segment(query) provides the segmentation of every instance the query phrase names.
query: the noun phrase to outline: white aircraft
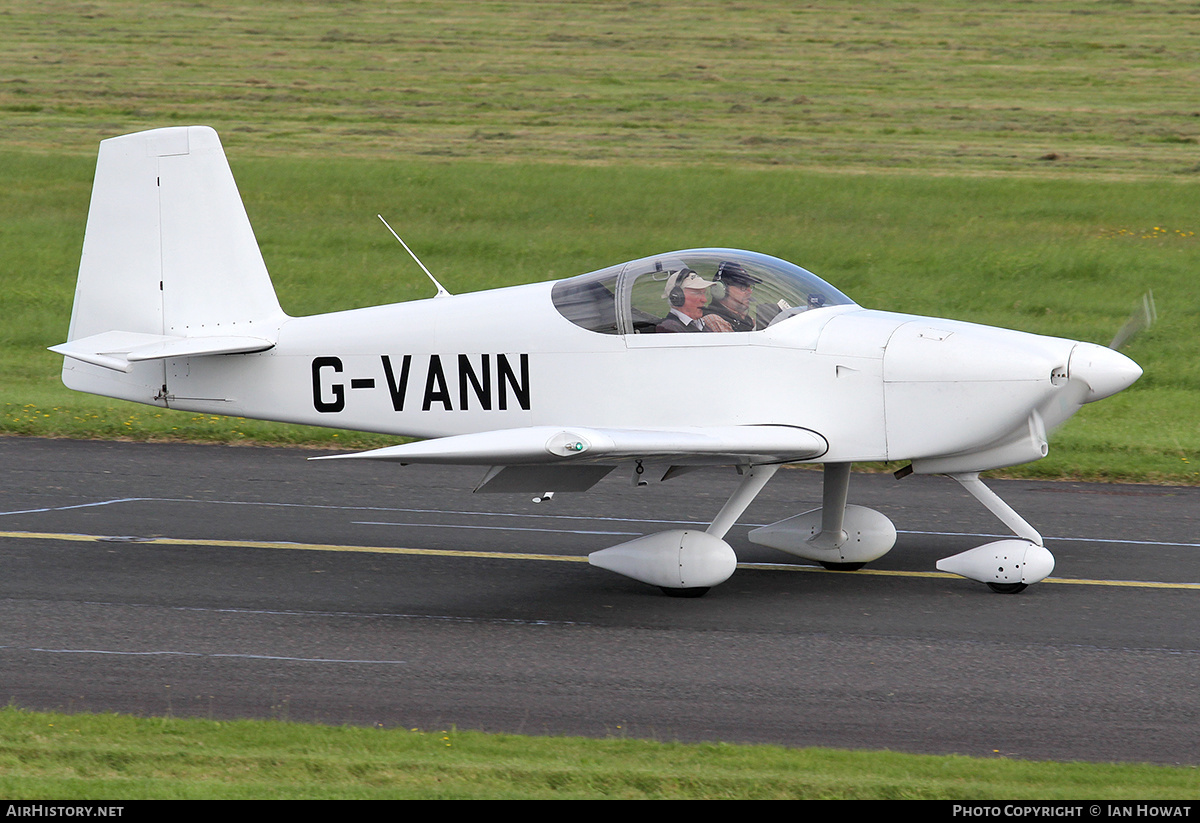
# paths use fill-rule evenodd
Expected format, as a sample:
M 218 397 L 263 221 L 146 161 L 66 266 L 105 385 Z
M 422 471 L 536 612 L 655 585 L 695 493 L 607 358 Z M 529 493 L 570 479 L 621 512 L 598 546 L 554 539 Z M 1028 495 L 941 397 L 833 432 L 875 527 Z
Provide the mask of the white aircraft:
M 629 466 L 638 485 L 704 466 L 734 466 L 743 480 L 706 530 L 684 529 L 649 535 L 589 555 L 591 563 L 681 596 L 698 596 L 734 573 L 737 556 L 723 537 L 781 465 L 792 463 L 824 464 L 823 506 L 750 532 L 750 540 L 837 569 L 855 569 L 887 553 L 897 531 L 885 515 L 846 501 L 852 462 L 905 461 L 902 474 L 949 474 L 1016 535 L 941 560 L 936 567 L 1011 593 L 1046 578 L 1055 565 L 1038 532 L 979 481 L 979 472 L 1040 459 L 1047 453 L 1047 435 L 1084 405 L 1125 389 L 1142 374 L 1135 362 L 1104 346 L 941 319 L 867 310 L 802 267 L 763 254 L 727 249 L 697 249 L 654 255 L 567 279 L 451 296 L 439 285 L 435 298 L 307 317 L 289 317 L 281 310 L 217 134 L 207 127 L 179 127 L 120 136 L 101 143 L 68 341 L 51 349 L 64 355 L 63 380 L 72 389 L 174 409 L 379 432 L 423 440 L 339 457 L 485 467 L 477 492 L 586 491 L 618 465 Z

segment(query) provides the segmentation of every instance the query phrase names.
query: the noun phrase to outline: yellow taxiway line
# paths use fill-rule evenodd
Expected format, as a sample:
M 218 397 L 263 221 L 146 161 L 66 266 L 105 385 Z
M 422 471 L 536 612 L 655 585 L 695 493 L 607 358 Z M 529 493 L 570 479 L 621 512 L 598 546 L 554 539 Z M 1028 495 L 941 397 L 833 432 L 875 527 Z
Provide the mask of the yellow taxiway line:
M 230 548 L 251 548 L 335 552 L 346 552 L 508 560 L 525 560 L 587 563 L 587 556 L 388 547 L 238 540 L 192 539 L 163 537 L 151 538 L 38 532 L 0 531 L 0 538 L 124 543 L 148 546 L 194 546 Z M 961 579 L 958 575 L 940 572 L 925 572 L 864 569 L 852 572 L 831 571 L 816 566 L 766 563 L 738 563 L 738 569 L 897 577 Z M 1050 577 L 1040 582 L 1056 584 L 1165 589 L 1200 590 L 1200 583 L 1058 578 Z

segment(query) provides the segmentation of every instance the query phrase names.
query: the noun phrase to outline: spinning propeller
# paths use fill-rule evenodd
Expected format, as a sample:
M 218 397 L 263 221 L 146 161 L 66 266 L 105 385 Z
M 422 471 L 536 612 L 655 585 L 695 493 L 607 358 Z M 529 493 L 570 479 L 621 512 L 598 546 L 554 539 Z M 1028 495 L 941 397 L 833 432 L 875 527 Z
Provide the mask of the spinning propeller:
M 1135 336 L 1152 325 L 1158 319 L 1152 291 L 1148 291 L 1142 297 L 1141 303 L 1134 311 L 1107 347 L 1114 350 L 1119 350 Z

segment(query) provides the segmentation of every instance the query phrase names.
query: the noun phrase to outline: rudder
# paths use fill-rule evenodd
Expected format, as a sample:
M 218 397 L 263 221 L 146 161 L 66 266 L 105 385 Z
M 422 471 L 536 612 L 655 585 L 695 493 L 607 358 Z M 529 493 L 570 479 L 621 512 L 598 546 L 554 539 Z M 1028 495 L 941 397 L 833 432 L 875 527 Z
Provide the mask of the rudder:
M 283 315 L 219 139 L 211 127 L 193 126 L 152 130 L 109 139 L 101 142 L 67 344 L 53 348 L 67 356 L 62 379 L 72 388 L 147 402 L 146 389 L 161 385 L 162 360 L 172 357 L 256 351 L 271 348 Z M 99 391 L 97 381 L 110 387 Z

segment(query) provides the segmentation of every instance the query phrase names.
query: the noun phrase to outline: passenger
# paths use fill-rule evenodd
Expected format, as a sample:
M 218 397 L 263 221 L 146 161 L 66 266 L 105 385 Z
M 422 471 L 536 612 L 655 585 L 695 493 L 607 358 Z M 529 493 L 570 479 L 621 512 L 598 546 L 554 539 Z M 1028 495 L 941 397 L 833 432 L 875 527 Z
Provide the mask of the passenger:
M 710 304 L 705 310 L 702 318 L 706 329 L 710 331 L 729 331 L 742 332 L 755 330 L 756 326 L 755 320 L 750 316 L 750 302 L 754 286 L 763 282 L 760 278 L 750 275 L 740 263 L 726 260 L 719 265 L 714 282 L 724 285 L 724 294 Z
M 685 267 L 671 276 L 668 280 L 664 296 L 670 302 L 671 308 L 670 312 L 655 328 L 658 333 L 687 332 L 698 332 L 705 331 L 705 324 L 702 318 L 708 295 L 708 289 L 715 285 L 714 281 L 703 280 L 695 271 Z

